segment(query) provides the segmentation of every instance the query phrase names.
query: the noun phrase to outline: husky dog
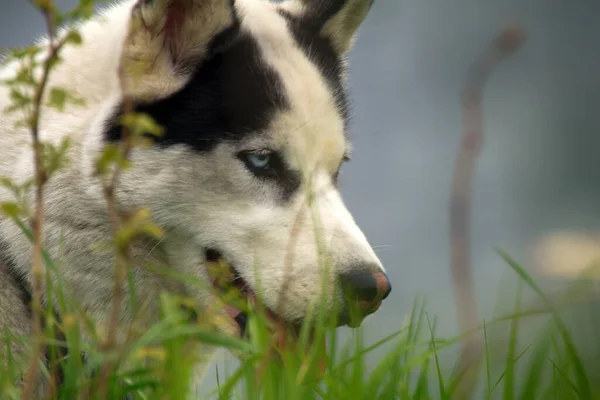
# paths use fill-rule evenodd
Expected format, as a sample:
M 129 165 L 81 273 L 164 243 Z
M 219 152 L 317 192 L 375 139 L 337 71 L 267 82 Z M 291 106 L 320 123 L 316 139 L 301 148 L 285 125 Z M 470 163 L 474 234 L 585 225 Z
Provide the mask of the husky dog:
M 134 282 L 140 304 L 146 304 L 145 314 L 150 317 L 158 315 L 158 293 L 165 291 L 185 295 L 206 306 L 219 301 L 217 291 L 200 290 L 193 284 L 171 280 L 138 265 L 161 265 L 208 281 L 207 263 L 221 260 L 232 267 L 234 282 L 242 282 L 244 296 L 260 298 L 275 320 L 296 327 L 321 295 L 324 257 L 330 273 L 325 277 L 331 293 L 321 304 L 330 309 L 337 300 L 343 305 L 339 323 L 356 326 L 365 316 L 374 312 L 392 289 L 383 266 L 342 201 L 336 183 L 342 163 L 349 159 L 350 145 L 347 136 L 349 108 L 345 85 L 345 57 L 351 48 L 356 31 L 370 8 L 373 0 L 290 0 L 276 3 L 262 0 L 127 0 L 114 4 L 80 26 L 83 44 L 64 48 L 61 62 L 51 73 L 49 87 L 62 87 L 85 100 L 85 105 L 73 104 L 61 112 L 44 106 L 41 115 L 41 140 L 56 144 L 66 137 L 70 137 L 69 164 L 50 178 L 45 187 L 44 246 L 61 267 L 63 279 L 73 299 L 103 327 L 108 321 L 112 291 L 114 259 L 96 246 L 112 238 L 101 183 L 95 172 L 95 162 L 106 144 L 122 141 L 119 120 L 125 99 L 132 99 L 137 111 L 149 114 L 166 132 L 148 148 L 135 148 L 130 155 L 133 167 L 122 172 L 115 193 L 120 213 L 148 206 L 155 222 L 167 232 L 161 241 L 137 243 L 132 250 Z M 10 219 L 0 220 L 0 331 L 7 329 L 18 336 L 30 333 L 31 242 Z M 0 175 L 19 183 L 34 176 L 30 132 L 14 124 L 22 115 L 15 113 L 0 116 Z M 226 306 L 217 312 L 230 323 L 223 329 L 232 334 L 243 332 L 245 318 L 240 311 Z M 133 319 L 129 301 L 122 305 L 121 331 Z M 0 110 L 9 106 L 9 89 L 0 87 Z M 17 67 L 9 63 L 0 73 L 4 80 L 16 73 Z M 347 316 L 350 306 L 360 309 L 360 318 L 353 323 Z M 0 201 L 14 200 L 9 190 L 0 189 Z M 314 219 L 308 207 L 313 201 L 319 217 Z M 314 231 L 324 240 L 325 250 L 321 251 Z M 17 355 L 27 352 L 15 343 L 13 350 Z

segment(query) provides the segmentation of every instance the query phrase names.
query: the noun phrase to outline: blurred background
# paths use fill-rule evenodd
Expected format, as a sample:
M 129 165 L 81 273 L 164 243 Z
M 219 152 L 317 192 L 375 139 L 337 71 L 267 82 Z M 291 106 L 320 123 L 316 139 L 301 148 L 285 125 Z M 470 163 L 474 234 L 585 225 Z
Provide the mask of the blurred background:
M 449 270 L 449 195 L 453 168 L 462 131 L 459 92 L 470 64 L 506 23 L 519 22 L 526 30 L 526 43 L 514 56 L 500 65 L 487 86 L 484 99 L 485 139 L 474 182 L 472 229 L 472 257 L 480 316 L 489 318 L 515 275 L 493 250 L 500 247 L 516 259 L 526 262 L 530 246 L 539 235 L 564 228 L 600 229 L 600 35 L 600 2 L 593 0 L 564 1 L 554 0 L 505 0 L 493 1 L 467 0 L 376 0 L 350 56 L 351 82 L 354 115 L 351 133 L 354 143 L 353 161 L 343 168 L 340 184 L 348 206 L 387 267 L 394 289 L 378 313 L 365 322 L 366 341 L 372 342 L 398 329 L 418 294 L 427 297 L 427 312 L 438 317 L 438 334 L 451 335 L 457 332 L 451 276 Z M 43 32 L 43 21 L 28 1 L 4 1 L 0 15 L 0 47 L 25 45 Z M 202 386 L 209 389 L 215 384 L 214 367 Z M 75 0 L 58 0 L 60 7 L 71 7 Z M 222 354 L 219 366 L 233 356 Z M 344 338 L 350 336 L 350 330 L 343 329 Z

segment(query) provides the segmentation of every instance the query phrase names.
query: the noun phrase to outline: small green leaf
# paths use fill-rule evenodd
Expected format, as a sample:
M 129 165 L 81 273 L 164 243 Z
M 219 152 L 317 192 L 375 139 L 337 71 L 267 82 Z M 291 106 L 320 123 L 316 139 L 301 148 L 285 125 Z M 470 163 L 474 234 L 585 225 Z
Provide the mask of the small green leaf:
M 101 155 L 96 161 L 96 174 L 101 176 L 105 176 L 108 172 L 111 166 L 116 163 L 120 156 L 120 148 L 118 144 L 107 144 L 104 148 Z
M 14 193 L 16 192 L 17 187 L 13 182 L 12 180 L 6 177 L 0 177 L 0 185 L 10 190 Z
M 81 45 L 83 41 L 81 34 L 78 31 L 74 30 L 70 30 L 65 38 L 65 43 L 68 43 L 76 45 Z
M 70 147 L 70 139 L 67 137 L 62 140 L 58 146 L 53 145 L 48 143 L 42 143 L 42 159 L 45 169 L 46 173 L 48 177 L 55 173 L 58 170 L 66 166 L 69 160 L 68 157 L 67 152 Z
M 63 89 L 54 87 L 50 89 L 49 95 L 49 99 L 48 106 L 55 108 L 60 111 L 64 111 L 65 105 L 68 99 L 68 93 Z
M 46 61 L 50 70 L 54 69 L 56 66 L 62 62 L 62 60 L 58 54 L 56 54 L 48 57 Z
M 130 113 L 121 117 L 120 122 L 122 125 L 129 129 L 131 134 L 135 137 L 139 137 L 143 135 L 150 135 L 158 138 L 164 134 L 164 129 L 154 121 L 150 115 L 143 113 Z
M 12 202 L 8 201 L 10 202 L 4 202 L 0 203 L 0 212 L 6 216 L 10 218 L 18 218 L 21 214 L 21 209 L 17 203 L 16 202 Z
M 66 105 L 69 104 L 80 106 L 85 105 L 85 99 L 78 97 L 62 88 L 54 87 L 50 89 L 48 101 L 47 106 L 54 108 L 61 112 L 64 111 Z

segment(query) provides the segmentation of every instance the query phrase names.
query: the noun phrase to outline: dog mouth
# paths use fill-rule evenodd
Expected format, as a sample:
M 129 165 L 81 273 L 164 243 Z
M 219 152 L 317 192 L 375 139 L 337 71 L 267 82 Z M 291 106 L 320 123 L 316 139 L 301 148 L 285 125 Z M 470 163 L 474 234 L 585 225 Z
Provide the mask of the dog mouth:
M 205 249 L 205 262 L 209 278 L 213 286 L 225 299 L 225 310 L 227 314 L 237 325 L 241 337 L 249 337 L 248 323 L 249 317 L 246 311 L 249 307 L 256 311 L 262 311 L 266 320 L 273 345 L 281 351 L 295 350 L 298 344 L 303 323 L 296 321 L 289 321 L 284 318 L 260 302 L 252 288 L 237 271 L 234 265 L 227 260 L 219 250 L 213 249 Z M 323 351 L 320 351 L 321 357 L 319 364 L 322 373 L 325 367 L 325 341 L 322 340 Z M 308 350 L 313 346 L 315 337 L 314 330 L 308 330 Z M 233 292 L 233 300 L 229 295 Z M 240 300 L 248 306 L 240 304 Z M 234 304 L 237 299 L 238 305 Z
M 229 264 L 218 250 L 210 249 L 205 250 L 205 259 L 207 271 L 212 285 L 216 290 L 222 294 L 229 290 L 234 289 L 239 293 L 238 299 L 246 299 L 255 298 L 254 294 L 245 281 L 230 263 Z M 226 304 L 225 309 L 228 315 L 234 320 L 238 327 L 240 336 L 244 337 L 247 333 L 248 314 L 242 310 L 242 307 L 237 307 L 230 304 Z
M 230 300 L 246 300 L 250 307 L 256 308 L 260 306 L 264 309 L 265 315 L 269 322 L 273 324 L 285 324 L 290 332 L 295 334 L 299 334 L 301 325 L 298 323 L 287 322 L 266 306 L 259 304 L 255 292 L 234 267 L 233 264 L 226 260 L 220 251 L 212 249 L 208 249 L 205 253 L 205 258 L 211 282 L 214 288 L 222 294 L 229 292 L 233 289 L 235 298 Z M 236 323 L 239 329 L 240 336 L 244 337 L 248 334 L 247 330 L 248 320 L 248 313 L 244 311 L 242 305 L 237 306 L 227 303 L 225 307 L 227 313 Z

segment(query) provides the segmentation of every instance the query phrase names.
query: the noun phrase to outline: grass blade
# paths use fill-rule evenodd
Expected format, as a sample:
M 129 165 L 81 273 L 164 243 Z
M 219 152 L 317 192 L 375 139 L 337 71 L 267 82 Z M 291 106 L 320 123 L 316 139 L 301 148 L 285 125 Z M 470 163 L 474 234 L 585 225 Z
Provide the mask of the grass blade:
M 592 400 L 591 386 L 584 367 L 583 362 L 564 323 L 548 297 L 535 282 L 522 266 L 520 265 L 507 254 L 499 250 L 496 251 L 521 278 L 547 305 L 551 310 L 556 325 L 561 335 L 563 341 L 566 347 L 567 354 L 573 365 L 579 394 L 581 399 L 586 400 Z
M 429 316 L 427 316 L 430 333 L 431 341 L 431 346 L 434 356 L 435 361 L 438 380 L 440 398 L 443 399 L 447 398 L 444 383 L 444 379 L 441 370 L 438 357 L 435 341 L 435 337 L 434 332 L 437 320 L 434 323 L 433 329 L 431 323 Z

